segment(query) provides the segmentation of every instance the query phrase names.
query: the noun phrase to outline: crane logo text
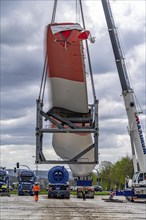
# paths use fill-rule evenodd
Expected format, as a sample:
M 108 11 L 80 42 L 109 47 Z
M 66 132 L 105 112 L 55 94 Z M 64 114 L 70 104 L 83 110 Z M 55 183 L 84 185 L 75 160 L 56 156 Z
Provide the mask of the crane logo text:
M 146 154 L 146 149 L 143 135 L 140 123 L 140 121 L 138 116 L 136 116 L 136 120 L 139 134 L 141 143 L 143 150 L 144 154 Z

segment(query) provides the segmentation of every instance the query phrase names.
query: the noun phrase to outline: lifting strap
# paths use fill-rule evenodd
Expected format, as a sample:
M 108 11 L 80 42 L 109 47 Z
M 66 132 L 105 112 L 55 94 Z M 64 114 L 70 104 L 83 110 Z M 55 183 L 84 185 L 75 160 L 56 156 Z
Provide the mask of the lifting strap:
M 43 102 L 44 97 L 45 89 L 47 74 L 47 67 L 46 69 L 47 63 L 47 54 L 46 52 L 45 59 L 43 69 L 42 79 L 41 80 L 41 85 L 40 87 L 39 98 L 37 98 Z M 52 16 L 51 23 L 54 23 L 56 14 L 57 2 L 59 0 L 54 0 L 54 3 Z
M 54 0 L 54 5 L 53 10 L 51 23 L 54 23 L 56 14 L 57 2 L 59 0 Z
M 96 96 L 95 89 L 94 85 L 93 76 L 92 70 L 90 57 L 88 44 L 87 40 L 85 40 L 86 44 L 87 54 L 89 66 L 90 75 L 91 79 L 92 89 L 93 93 L 94 103 L 96 100 Z M 82 6 L 82 2 L 83 1 L 79 0 L 81 12 L 82 20 L 83 24 L 83 28 L 86 29 L 85 24 L 83 11 Z

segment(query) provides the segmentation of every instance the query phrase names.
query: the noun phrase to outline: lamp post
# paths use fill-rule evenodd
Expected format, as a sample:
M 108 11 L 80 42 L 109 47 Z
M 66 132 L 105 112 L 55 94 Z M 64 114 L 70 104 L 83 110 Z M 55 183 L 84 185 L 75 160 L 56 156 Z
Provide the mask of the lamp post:
M 99 173 L 98 169 L 94 168 L 95 171 L 96 169 L 97 175 L 97 185 L 100 186 L 100 181 L 101 179 L 99 177 Z
M 20 164 L 18 161 L 16 164 L 17 169 L 18 168 L 21 166 L 26 167 L 30 170 L 29 166 Z
M 36 162 L 36 176 L 38 176 L 38 164 Z M 31 157 L 35 158 L 37 157 L 33 156 Z

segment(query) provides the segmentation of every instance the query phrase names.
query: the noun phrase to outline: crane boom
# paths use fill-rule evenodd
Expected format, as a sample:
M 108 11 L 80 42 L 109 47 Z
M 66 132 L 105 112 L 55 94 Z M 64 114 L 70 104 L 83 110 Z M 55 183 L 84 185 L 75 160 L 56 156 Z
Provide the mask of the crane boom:
M 107 24 L 113 50 L 115 58 L 115 60 L 121 84 L 123 97 L 127 114 L 130 134 L 136 153 L 139 165 L 140 172 L 141 171 L 146 172 L 146 148 L 143 134 L 140 120 L 139 118 L 134 96 L 134 92 L 130 85 L 130 82 L 128 77 L 127 70 L 120 43 L 118 36 L 118 35 L 114 20 L 110 6 L 110 4 L 108 0 L 101 0 Z

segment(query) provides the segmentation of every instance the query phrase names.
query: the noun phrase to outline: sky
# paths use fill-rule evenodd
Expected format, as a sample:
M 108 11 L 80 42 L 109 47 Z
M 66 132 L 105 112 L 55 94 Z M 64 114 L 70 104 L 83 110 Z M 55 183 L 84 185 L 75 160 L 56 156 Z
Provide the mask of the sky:
M 1 31 L 1 40 L 0 59 L 1 65 L 0 69 L 1 75 L 1 146 L 0 150 L 1 156 L 1 161 L 0 166 L 8 168 L 14 168 L 19 161 L 21 165 L 28 165 L 31 169 L 35 169 L 35 150 L 36 142 L 35 138 L 36 116 L 36 100 L 38 97 L 43 69 L 44 59 L 44 48 L 45 28 L 51 21 L 53 6 L 54 1 L 50 0 L 0 0 L 1 8 L 1 21 L 0 25 Z M 94 44 L 89 43 L 89 49 L 94 80 L 94 84 L 97 98 L 99 102 L 99 164 L 103 161 L 109 161 L 113 163 L 125 156 L 131 156 L 131 148 L 129 136 L 127 129 L 128 122 L 122 95 L 120 82 L 114 59 L 112 48 L 108 33 L 102 6 L 100 0 L 83 0 L 82 3 L 86 27 L 96 39 Z M 139 110 L 144 112 L 140 116 L 143 127 L 144 135 L 146 132 L 146 76 L 145 51 L 146 47 L 145 36 L 146 3 L 145 0 L 111 0 L 110 2 L 115 22 L 118 29 L 119 37 L 123 50 L 130 81 L 133 88 L 139 104 Z M 58 0 L 55 22 L 76 22 L 82 24 L 79 7 L 75 0 Z M 60 159 L 53 150 L 51 143 L 51 135 L 45 140 L 44 153 L 47 159 Z M 92 104 L 92 92 L 89 74 L 87 74 L 87 80 L 89 100 Z M 49 108 L 50 102 L 49 95 L 46 93 L 45 103 Z M 39 169 L 49 169 L 51 165 L 39 165 Z

